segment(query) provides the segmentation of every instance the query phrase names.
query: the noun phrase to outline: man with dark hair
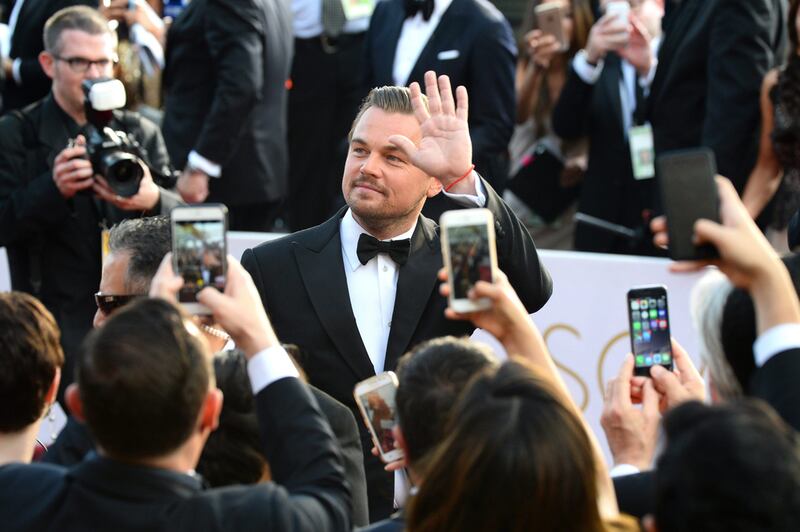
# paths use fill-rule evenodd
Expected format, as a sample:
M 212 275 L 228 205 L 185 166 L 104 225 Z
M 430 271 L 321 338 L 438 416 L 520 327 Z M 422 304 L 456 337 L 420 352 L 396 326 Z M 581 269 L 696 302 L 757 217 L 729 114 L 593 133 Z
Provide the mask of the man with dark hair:
M 340 456 L 327 423 L 275 335 L 248 275 L 233 259 L 229 262 L 226 295 L 207 288 L 197 298 L 210 308 L 240 346 L 248 360 L 248 372 L 255 399 L 263 452 L 272 466 L 273 482 L 205 491 L 193 471 L 209 434 L 218 425 L 223 395 L 215 388 L 210 353 L 192 322 L 172 303 L 159 299 L 142 299 L 124 307 L 88 337 L 78 365 L 77 382 L 66 394 L 71 411 L 85 419 L 98 444 L 98 452 L 70 469 L 47 465 L 6 465 L 0 469 L 0 521 L 6 531 L 50 529 L 65 530 L 246 530 L 349 531 L 349 494 L 342 472 Z M 155 292 L 175 300 L 177 294 L 163 287 L 180 285 L 166 260 Z
M 4 405 L 0 413 L 0 465 L 12 462 L 27 463 L 31 460 L 41 419 L 47 407 L 54 402 L 60 378 L 60 373 L 64 360 L 63 352 L 59 342 L 60 333 L 53 317 L 39 301 L 23 292 L 0 293 L 0 385 L 0 402 Z
M 492 188 L 473 171 L 466 88 L 458 87 L 455 99 L 448 77 L 425 73 L 427 100 L 416 82 L 409 88 L 383 87 L 372 90 L 353 125 L 341 187 L 347 206 L 321 225 L 245 251 L 241 262 L 250 271 L 277 330 L 286 342 L 297 344 L 307 356 L 300 361 L 311 382 L 357 412 L 352 393 L 356 383 L 382 371 L 393 370 L 400 356 L 421 341 L 445 335 L 467 336 L 475 329 L 471 324 L 445 320 L 446 299 L 436 292 L 436 275 L 442 264 L 439 229 L 434 221 L 420 215 L 426 200 L 442 191 L 462 206 L 485 207 L 494 214 L 498 264 L 508 275 L 530 313 L 543 307 L 552 292 L 552 281 L 527 230 Z M 387 517 L 392 511 L 392 479 L 375 456 L 365 454 L 371 521 Z M 371 449 L 369 433 L 362 424 L 362 448 Z
M 423 480 L 424 474 L 418 467 L 429 452 L 446 438 L 444 430 L 451 412 L 461 392 L 475 375 L 496 363 L 488 348 L 464 338 L 444 337 L 423 342 L 400 359 L 397 370 L 399 383 L 396 398 L 398 425 L 394 432 L 397 446 L 403 450 L 405 463 L 412 483 L 418 486 Z M 376 523 L 364 531 L 372 532 L 401 532 L 405 524 L 402 512 L 398 512 L 389 519 Z
M 109 127 L 125 131 L 141 146 L 145 166 L 138 192 L 128 199 L 117 195 L 101 176 L 96 176 L 80 134 L 87 122 L 83 81 L 112 76 L 115 59 L 115 35 L 109 30 L 107 20 L 95 9 L 83 5 L 60 10 L 48 20 L 45 30 L 46 49 L 39 57 L 42 68 L 53 81 L 50 95 L 21 111 L 15 111 L 0 120 L 0 245 L 7 248 L 12 288 L 36 295 L 53 314 L 61 330 L 66 359 L 61 387 L 71 382 L 72 361 L 80 343 L 91 327 L 95 307 L 92 296 L 99 283 L 104 229 L 123 219 L 167 211 L 180 201 L 177 196 L 156 185 L 150 171 L 165 173 L 170 163 L 158 127 L 135 113 L 114 111 Z
M 645 520 L 645 528 L 650 532 L 674 532 L 691 530 L 718 531 L 761 531 L 788 532 L 800 529 L 800 436 L 764 403 L 753 399 L 710 407 L 697 402 L 686 403 L 669 412 L 663 420 L 667 446 L 658 461 L 655 476 L 655 516 Z

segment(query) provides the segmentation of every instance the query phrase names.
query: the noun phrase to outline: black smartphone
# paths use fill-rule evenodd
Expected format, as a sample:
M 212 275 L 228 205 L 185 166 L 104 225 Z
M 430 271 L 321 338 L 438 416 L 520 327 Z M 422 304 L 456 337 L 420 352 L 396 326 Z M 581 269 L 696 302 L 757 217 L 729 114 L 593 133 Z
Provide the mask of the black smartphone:
M 673 370 L 673 355 L 671 347 L 671 338 L 666 287 L 659 285 L 630 288 L 627 294 L 627 304 L 632 352 L 635 360 L 634 374 L 638 376 L 649 376 L 650 368 L 654 365 L 661 365 L 669 370 Z
M 718 257 L 718 251 L 710 244 L 696 246 L 693 241 L 695 221 L 701 218 L 719 222 L 719 201 L 715 176 L 717 172 L 714 153 L 706 147 L 665 153 L 656 159 L 657 178 L 659 182 L 662 200 L 667 220 L 669 240 L 669 256 L 675 260 L 688 260 L 705 259 Z
M 179 303 L 191 314 L 211 314 L 210 309 L 197 302 L 196 294 L 206 286 L 211 286 L 224 291 L 227 268 L 227 208 L 223 205 L 206 204 L 199 206 L 183 206 L 174 208 L 171 213 L 173 268 L 176 273 L 183 276 L 184 283 L 179 293 Z

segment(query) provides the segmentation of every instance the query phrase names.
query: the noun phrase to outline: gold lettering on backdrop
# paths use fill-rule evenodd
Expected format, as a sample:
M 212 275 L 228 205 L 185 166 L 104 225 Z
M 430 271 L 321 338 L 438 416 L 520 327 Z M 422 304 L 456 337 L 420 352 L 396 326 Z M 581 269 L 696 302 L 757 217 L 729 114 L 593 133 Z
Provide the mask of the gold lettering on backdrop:
M 588 387 L 579 374 L 558 361 L 549 345 L 549 337 L 554 331 L 562 330 L 572 334 L 577 338 L 581 340 L 581 336 L 577 329 L 569 325 L 561 323 L 557 323 L 552 325 L 545 330 L 543 334 L 543 338 L 548 346 L 548 350 L 553 354 L 553 359 L 556 366 L 563 372 L 571 377 L 577 382 L 581 389 L 582 395 L 582 399 L 578 402 L 580 406 L 581 411 L 585 411 L 589 402 L 589 392 Z
M 601 394 L 605 394 L 605 386 L 606 380 L 603 374 L 603 368 L 605 360 L 613 345 L 624 338 L 629 338 L 629 331 L 624 331 L 612 337 L 602 350 L 598 362 L 597 372 L 598 378 L 598 384 Z M 615 375 L 619 372 L 616 370 Z M 627 350 L 626 353 L 631 351 Z

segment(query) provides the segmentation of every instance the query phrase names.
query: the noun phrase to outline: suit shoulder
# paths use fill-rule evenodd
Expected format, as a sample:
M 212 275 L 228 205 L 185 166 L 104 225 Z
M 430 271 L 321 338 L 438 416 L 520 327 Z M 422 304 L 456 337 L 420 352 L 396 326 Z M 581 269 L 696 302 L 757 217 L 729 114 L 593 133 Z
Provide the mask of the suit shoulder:
M 294 245 L 297 244 L 314 249 L 319 249 L 331 239 L 338 231 L 339 224 L 337 219 L 333 218 L 324 222 L 320 225 L 292 233 L 286 235 L 272 240 L 266 241 L 258 245 L 251 249 L 252 253 L 260 260 L 267 257 L 274 257 L 287 251 Z
M 65 467 L 44 463 L 20 464 L 16 463 L 0 466 L 0 500 L 23 503 L 26 499 L 37 500 L 51 496 L 58 491 L 57 486 L 64 481 L 68 471 Z
M 474 6 L 474 10 L 488 23 L 492 25 L 499 25 L 508 27 L 510 31 L 510 26 L 506 18 L 494 4 L 487 0 L 470 0 L 471 5 Z

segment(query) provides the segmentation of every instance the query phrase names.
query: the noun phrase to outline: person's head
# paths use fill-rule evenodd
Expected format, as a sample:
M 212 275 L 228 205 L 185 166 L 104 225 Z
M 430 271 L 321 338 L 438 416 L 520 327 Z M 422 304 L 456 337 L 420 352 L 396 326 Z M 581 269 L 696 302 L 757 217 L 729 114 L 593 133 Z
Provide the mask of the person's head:
M 219 427 L 209 436 L 196 469 L 212 487 L 257 483 L 269 475 L 268 465 L 262 450 L 253 394 L 247 372 L 247 360 L 242 352 L 235 350 L 215 354 L 213 363 L 217 386 L 222 393 L 225 399 L 219 422 Z
M 441 188 L 440 182 L 433 176 L 429 176 L 412 164 L 408 157 L 388 139 L 393 135 L 404 135 L 417 145 L 422 137 L 421 127 L 414 115 L 409 89 L 402 87 L 386 86 L 372 89 L 362 104 L 349 135 L 349 147 L 342 180 L 342 193 L 356 220 L 375 236 L 381 238 L 395 236 L 409 229 L 417 218 L 426 199 L 437 194 Z
M 60 331 L 53 317 L 43 304 L 30 295 L 18 292 L 0 293 L 0 381 L 0 402 L 3 406 L 0 410 L 0 434 L 20 432 L 39 420 L 48 405 L 54 402 L 59 383 L 60 369 L 64 363 L 64 356 L 60 342 Z
M 472 531 L 544 531 L 567 530 L 595 531 L 603 528 L 597 505 L 596 467 L 589 438 L 579 418 L 559 399 L 554 390 L 530 369 L 517 363 L 511 362 L 478 375 L 455 406 L 448 425 L 446 440 L 434 451 L 424 481 L 409 506 L 408 527 L 416 532 L 447 530 Z
M 663 421 L 666 443 L 665 449 L 658 461 L 655 476 L 655 524 L 648 520 L 648 530 L 664 532 L 692 530 L 739 532 L 756 530 L 786 532 L 800 530 L 800 440 L 797 433 L 783 422 L 771 408 L 759 401 L 748 400 L 711 406 L 695 402 L 687 403 L 668 412 Z
M 698 285 L 697 292 L 693 297 L 693 310 L 696 327 L 701 337 L 701 355 L 704 361 L 708 365 L 711 388 L 716 400 L 729 400 L 746 394 L 756 369 L 752 347 L 757 337 L 756 316 L 752 299 L 747 291 L 731 287 L 729 281 L 720 274 L 711 274 Z M 800 255 L 788 255 L 782 259 L 792 279 L 796 291 L 800 294 Z
M 108 456 L 130 462 L 147 463 L 156 459 L 179 454 L 189 468 L 193 468 L 209 432 L 216 427 L 221 406 L 221 396 L 215 388 L 208 347 L 191 321 L 174 305 L 164 300 L 143 298 L 127 305 L 118 311 L 101 327 L 93 330 L 85 341 L 77 363 L 76 383 L 67 390 L 67 402 L 75 417 L 84 420 L 98 447 Z
M 109 28 L 107 19 L 96 9 L 85 6 L 75 6 L 62 9 L 49 18 L 44 27 L 44 50 L 38 58 L 46 75 L 53 79 L 52 90 L 57 102 L 69 113 L 82 113 L 84 97 L 82 86 L 84 80 L 112 76 L 114 63 L 116 59 L 116 44 L 115 35 Z
M 168 216 L 155 216 L 125 220 L 112 227 L 109 233 L 109 254 L 104 258 L 99 290 L 97 296 L 98 308 L 94 318 L 94 327 L 99 327 L 116 308 L 130 301 L 132 296 L 140 296 L 147 295 L 152 280 L 164 256 L 171 250 L 171 235 L 170 220 Z
M 397 369 L 399 385 L 396 396 L 398 423 L 398 443 L 403 450 L 410 467 L 420 474 L 420 462 L 446 435 L 445 427 L 450 414 L 460 394 L 475 375 L 494 364 L 494 360 L 488 348 L 464 338 L 445 337 L 427 341 L 420 344 L 400 359 Z

